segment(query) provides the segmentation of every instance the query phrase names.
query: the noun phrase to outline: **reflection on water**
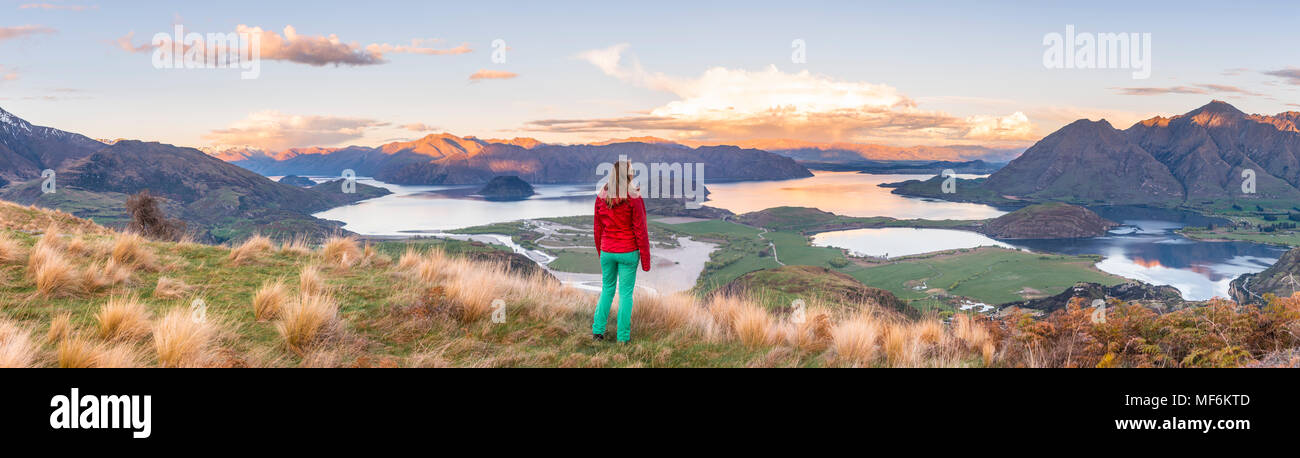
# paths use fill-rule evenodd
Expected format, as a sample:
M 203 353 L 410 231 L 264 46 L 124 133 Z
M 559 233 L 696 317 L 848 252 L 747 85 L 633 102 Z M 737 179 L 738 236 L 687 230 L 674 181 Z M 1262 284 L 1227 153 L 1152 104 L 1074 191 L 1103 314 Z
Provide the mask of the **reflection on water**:
M 440 231 L 524 219 L 585 215 L 591 215 L 594 189 L 594 185 L 535 185 L 536 195 L 521 201 L 491 201 L 463 197 L 476 190 L 479 186 L 406 186 L 389 184 L 368 179 L 358 179 L 359 183 L 382 187 L 391 190 L 393 194 L 317 213 L 315 217 L 345 222 L 344 229 L 365 235 L 410 235 L 414 232 Z
M 1012 246 L 974 232 L 942 229 L 904 228 L 882 228 L 878 229 L 860 229 L 819 233 L 813 236 L 813 244 L 817 246 L 828 246 L 847 249 L 852 253 L 862 256 L 892 258 L 931 252 L 982 246 L 998 246 L 1006 248 L 1013 248 Z
M 1075 255 L 1080 254 L 1102 255 L 1106 258 L 1097 264 L 1098 268 L 1109 273 L 1154 284 L 1174 286 L 1189 300 L 1206 300 L 1216 296 L 1228 297 L 1229 283 L 1239 275 L 1261 271 L 1274 264 L 1285 250 L 1279 247 L 1247 242 L 1208 242 L 1192 240 L 1173 233 L 1181 224 L 1157 221 L 1124 221 L 1135 228 L 1119 228 L 1107 236 L 1089 239 L 1013 241 L 1014 245 L 1032 250 Z
M 876 216 L 888 216 L 901 219 L 923 218 L 930 219 L 984 219 L 997 217 L 1007 212 L 986 205 L 938 201 L 900 196 L 891 193 L 892 188 L 881 188 L 878 184 L 933 178 L 929 175 L 880 175 L 851 172 L 833 172 L 815 171 L 813 177 L 792 180 L 709 184 L 710 196 L 706 205 L 726 209 L 738 214 L 781 206 L 811 207 L 842 215 L 863 217 Z M 957 175 L 961 178 L 977 178 L 984 175 Z
M 1099 255 L 1105 258 L 1096 265 L 1100 270 L 1123 277 L 1153 284 L 1174 286 L 1189 300 L 1206 300 L 1216 296 L 1228 297 L 1229 282 L 1242 274 L 1262 271 L 1274 263 L 1285 250 L 1278 247 L 1246 242 L 1204 242 L 1185 238 L 1172 232 L 1183 225 L 1166 221 L 1128 220 L 1126 226 L 1115 229 L 1107 236 L 1084 239 L 1024 240 L 999 242 L 975 233 L 948 230 L 887 228 L 840 231 L 817 234 L 814 239 L 815 244 L 842 248 L 879 257 L 886 253 L 891 257 L 922 252 L 990 245 L 994 244 L 1041 252 L 1075 255 Z

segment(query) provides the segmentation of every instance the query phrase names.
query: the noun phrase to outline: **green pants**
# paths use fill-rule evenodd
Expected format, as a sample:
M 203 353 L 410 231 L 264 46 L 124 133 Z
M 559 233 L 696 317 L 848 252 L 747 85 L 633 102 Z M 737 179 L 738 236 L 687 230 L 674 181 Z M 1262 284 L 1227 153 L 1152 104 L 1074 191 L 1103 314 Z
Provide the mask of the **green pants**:
M 629 341 L 631 332 L 631 316 L 637 269 L 640 261 L 639 250 L 625 253 L 615 253 L 601 252 L 599 260 L 602 274 L 602 288 L 594 318 L 592 329 L 593 334 L 604 334 L 616 286 L 619 298 L 617 325 L 618 331 L 617 340 L 621 342 Z

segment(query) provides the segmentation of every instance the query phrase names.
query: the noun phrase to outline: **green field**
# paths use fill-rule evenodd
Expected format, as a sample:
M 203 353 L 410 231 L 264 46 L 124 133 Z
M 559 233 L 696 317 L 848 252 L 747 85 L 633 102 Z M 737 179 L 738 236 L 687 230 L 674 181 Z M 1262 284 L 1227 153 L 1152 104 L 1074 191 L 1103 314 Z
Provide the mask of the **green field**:
M 601 273 L 598 259 L 594 249 L 564 249 L 554 253 L 556 259 L 547 265 L 552 269 L 563 272 L 586 273 Z
M 950 254 L 915 257 L 873 267 L 852 267 L 843 271 L 868 285 L 888 290 L 905 300 L 922 300 L 939 293 L 966 297 L 990 304 L 998 304 L 1026 299 L 1020 292 L 1028 288 L 1047 296 L 1057 294 L 1079 282 L 1092 282 L 1108 285 L 1123 283 L 1123 278 L 1096 270 L 1093 265 L 1097 260 L 1091 257 L 1037 254 L 998 248 L 981 248 L 970 250 L 963 250 Z M 924 281 L 925 289 L 914 289 Z

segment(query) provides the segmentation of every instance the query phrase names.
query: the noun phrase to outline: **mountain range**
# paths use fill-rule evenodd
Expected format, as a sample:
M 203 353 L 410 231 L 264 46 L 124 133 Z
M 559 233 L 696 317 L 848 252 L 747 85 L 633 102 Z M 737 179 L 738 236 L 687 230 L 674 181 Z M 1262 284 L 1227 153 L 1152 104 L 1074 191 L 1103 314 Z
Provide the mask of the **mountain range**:
M 319 236 L 340 231 L 337 223 L 312 217 L 311 213 L 388 193 L 383 189 L 357 184 L 355 193 L 343 193 L 341 183 L 325 184 L 304 188 L 275 182 L 263 176 L 230 164 L 195 149 L 133 140 L 120 140 L 105 144 L 80 135 L 52 128 L 35 126 L 5 111 L 0 111 L 0 176 L 6 177 L 0 198 L 19 203 L 59 209 L 106 224 L 120 227 L 125 225 L 127 217 L 124 204 L 128 196 L 146 189 L 161 200 L 165 214 L 186 221 L 197 240 L 215 242 L 240 238 L 254 232 Z M 43 193 L 41 169 L 55 169 L 53 193 Z
M 532 139 L 488 140 L 442 133 L 430 135 L 413 141 L 389 143 L 376 148 L 361 147 L 293 149 L 273 154 L 250 149 L 212 150 L 209 154 L 264 175 L 339 176 L 343 170 L 351 169 L 359 176 L 368 176 L 389 183 L 408 185 L 444 185 L 484 184 L 499 175 L 515 175 L 532 184 L 577 183 L 595 182 L 602 177 L 596 174 L 598 164 L 614 162 L 623 156 L 634 161 L 646 163 L 704 163 L 708 181 L 764 180 L 809 177 L 811 173 L 792 159 L 765 151 L 731 146 L 706 146 L 692 147 L 643 139 L 584 145 L 558 145 L 542 143 Z
M 1226 102 L 1216 100 L 1183 115 L 1148 119 L 1121 131 L 1105 121 L 1078 120 L 1045 137 L 984 182 L 983 187 L 1002 195 L 1037 200 L 1059 200 L 1086 203 L 1181 205 L 1209 204 L 1242 199 L 1300 202 L 1300 112 L 1287 112 L 1271 116 L 1246 114 Z M 1254 174 L 1256 192 L 1248 193 L 1242 187 L 1247 169 Z

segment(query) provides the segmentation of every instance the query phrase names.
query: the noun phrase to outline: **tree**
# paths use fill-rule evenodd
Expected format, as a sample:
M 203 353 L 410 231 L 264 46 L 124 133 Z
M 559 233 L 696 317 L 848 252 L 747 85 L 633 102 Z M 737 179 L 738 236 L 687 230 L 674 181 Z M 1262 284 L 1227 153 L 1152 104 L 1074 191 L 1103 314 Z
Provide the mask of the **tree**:
M 125 204 L 127 212 L 132 219 L 127 226 L 128 230 L 156 240 L 171 241 L 178 241 L 185 235 L 186 225 L 182 220 L 167 217 L 159 206 L 157 198 L 146 189 L 129 197 Z

